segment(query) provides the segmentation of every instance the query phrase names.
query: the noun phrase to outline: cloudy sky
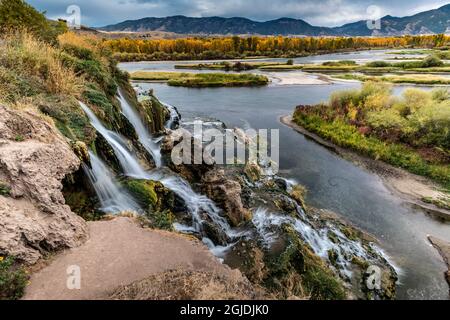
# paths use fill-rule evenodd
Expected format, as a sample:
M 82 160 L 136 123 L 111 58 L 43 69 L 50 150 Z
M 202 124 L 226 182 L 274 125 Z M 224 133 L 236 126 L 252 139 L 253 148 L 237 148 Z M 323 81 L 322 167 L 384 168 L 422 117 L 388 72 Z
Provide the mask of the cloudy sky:
M 65 17 L 67 7 L 71 5 L 77 5 L 81 8 L 82 16 L 82 24 L 90 26 L 102 26 L 128 20 L 132 20 L 147 17 L 159 17 L 175 15 L 183 15 L 196 17 L 217 16 L 230 17 L 239 16 L 261 21 L 284 17 L 301 18 L 314 25 L 327 26 L 335 26 L 359 20 L 371 18 L 372 13 L 368 7 L 376 6 L 375 15 L 383 16 L 389 14 L 395 16 L 404 16 L 439 7 L 450 2 L 449 0 L 26 0 L 41 11 L 46 11 L 49 18 Z

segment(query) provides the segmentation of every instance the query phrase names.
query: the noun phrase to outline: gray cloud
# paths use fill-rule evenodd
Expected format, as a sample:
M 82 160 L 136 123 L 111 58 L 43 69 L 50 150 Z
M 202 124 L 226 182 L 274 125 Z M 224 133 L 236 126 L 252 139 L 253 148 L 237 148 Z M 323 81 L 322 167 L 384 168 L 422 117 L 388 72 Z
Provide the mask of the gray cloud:
M 82 13 L 82 23 L 91 26 L 101 26 L 126 20 L 132 20 L 152 16 L 158 17 L 176 15 L 182 15 L 199 17 L 214 16 L 222 16 L 226 17 L 241 16 L 261 21 L 284 17 L 301 18 L 314 25 L 327 26 L 334 26 L 369 18 L 367 11 L 368 6 L 374 5 L 378 7 L 381 15 L 404 16 L 431 9 L 447 4 L 447 0 L 399 0 L 395 1 L 389 0 L 27 0 L 30 4 L 42 11 L 46 11 L 48 17 L 53 18 L 64 17 L 66 8 L 73 4 L 80 6 Z

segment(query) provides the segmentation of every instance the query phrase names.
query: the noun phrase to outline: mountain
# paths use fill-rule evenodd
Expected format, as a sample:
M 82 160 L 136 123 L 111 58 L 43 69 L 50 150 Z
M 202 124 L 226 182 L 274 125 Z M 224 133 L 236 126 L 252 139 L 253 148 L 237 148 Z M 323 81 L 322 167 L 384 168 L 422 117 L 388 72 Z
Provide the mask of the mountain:
M 137 20 L 129 20 L 121 23 L 100 28 L 100 30 L 107 31 L 141 32 L 156 31 L 162 31 L 183 34 L 233 34 L 286 35 L 294 34 L 313 35 L 334 35 L 334 31 L 330 28 L 318 27 L 313 26 L 302 20 L 283 18 L 271 21 L 262 22 L 258 22 L 245 18 L 229 18 L 215 17 L 195 18 L 183 16 L 173 16 L 164 18 L 145 18 Z
M 136 32 L 162 31 L 183 34 L 212 34 L 224 35 L 228 34 L 283 35 L 328 36 L 336 35 L 351 36 L 389 35 L 450 33 L 450 3 L 440 8 L 405 17 L 398 17 L 386 16 L 381 19 L 381 30 L 369 30 L 366 21 L 360 21 L 333 28 L 314 26 L 300 19 L 284 18 L 263 22 L 259 22 L 244 18 L 237 17 L 231 18 L 215 17 L 195 18 L 183 16 L 176 16 L 161 18 L 145 18 L 137 20 L 129 20 L 116 24 L 103 27 L 98 30 L 107 31 Z
M 371 30 L 367 28 L 367 22 L 364 20 L 353 23 L 347 24 L 341 27 L 333 28 L 336 32 L 343 35 L 354 36 L 383 35 L 402 35 L 409 34 L 413 35 L 426 34 L 431 34 L 450 33 L 450 4 L 446 5 L 434 10 L 427 11 L 406 17 L 393 17 L 389 15 L 381 18 L 381 30 Z

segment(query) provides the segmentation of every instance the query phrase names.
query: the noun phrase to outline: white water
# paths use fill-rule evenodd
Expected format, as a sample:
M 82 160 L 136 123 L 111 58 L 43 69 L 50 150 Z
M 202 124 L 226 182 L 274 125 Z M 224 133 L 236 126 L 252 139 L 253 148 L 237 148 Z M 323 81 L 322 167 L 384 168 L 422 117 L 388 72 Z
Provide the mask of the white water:
M 158 169 L 148 173 L 139 163 L 134 155 L 127 148 L 123 146 L 124 140 L 116 133 L 106 129 L 100 121 L 90 109 L 84 104 L 80 102 L 81 106 L 88 116 L 92 124 L 103 136 L 112 147 L 124 171 L 125 175 L 140 179 L 146 179 L 160 182 L 167 188 L 183 199 L 192 217 L 193 229 L 199 233 L 202 229 L 202 224 L 204 221 L 202 214 L 206 214 L 214 225 L 219 227 L 230 238 L 236 237 L 239 233 L 234 231 L 225 219 L 220 215 L 221 211 L 215 204 L 215 203 L 205 196 L 195 193 L 187 182 L 169 170 L 170 174 L 167 174 Z M 181 230 L 188 230 L 189 227 L 178 225 Z M 141 140 L 150 134 L 144 132 L 144 137 L 138 136 Z M 139 136 L 142 133 L 138 130 L 136 130 Z M 134 123 L 129 119 L 132 124 Z
M 170 117 L 168 121 L 165 123 L 165 127 L 168 129 L 175 129 L 175 124 L 179 122 L 180 120 L 180 116 L 176 108 L 171 105 L 164 103 L 162 104 L 168 109 L 170 113 Z
M 273 243 L 278 240 L 278 233 L 274 230 L 274 226 L 280 227 L 284 225 L 291 225 L 303 240 L 308 243 L 314 252 L 323 259 L 329 261 L 328 253 L 331 249 L 337 254 L 337 258 L 335 262 L 341 275 L 351 279 L 352 273 L 349 266 L 353 255 L 366 261 L 370 261 L 374 259 L 369 256 L 359 241 L 354 241 L 349 239 L 339 230 L 335 226 L 329 225 L 326 227 L 316 230 L 308 223 L 299 218 L 278 214 L 271 213 L 266 209 L 262 208 L 258 208 L 254 213 L 252 221 L 256 228 L 261 239 L 266 247 L 270 248 Z M 334 243 L 328 236 L 329 232 L 333 233 L 338 243 Z M 298 206 L 297 210 L 302 219 L 306 218 L 303 211 Z
M 155 162 L 156 167 L 162 167 L 162 162 L 160 148 L 158 144 L 154 139 L 145 126 L 141 119 L 139 114 L 133 108 L 123 96 L 119 90 L 119 101 L 121 105 L 122 111 L 125 116 L 130 122 L 133 126 L 138 134 L 139 140 L 144 147 L 152 156 Z
M 91 151 L 89 152 L 91 167 L 83 163 L 83 169 L 88 177 L 98 196 L 101 206 L 100 210 L 106 213 L 114 213 L 126 211 L 139 211 L 140 208 L 131 195 L 118 184 L 114 177 L 114 173 L 109 170 L 105 163 Z
M 82 108 L 89 118 L 92 125 L 108 142 L 112 148 L 123 169 L 125 174 L 131 177 L 141 178 L 147 175 L 146 171 L 142 167 L 134 156 L 133 156 L 128 148 L 126 140 L 121 136 L 117 133 L 107 129 L 90 109 L 83 103 L 79 102 Z

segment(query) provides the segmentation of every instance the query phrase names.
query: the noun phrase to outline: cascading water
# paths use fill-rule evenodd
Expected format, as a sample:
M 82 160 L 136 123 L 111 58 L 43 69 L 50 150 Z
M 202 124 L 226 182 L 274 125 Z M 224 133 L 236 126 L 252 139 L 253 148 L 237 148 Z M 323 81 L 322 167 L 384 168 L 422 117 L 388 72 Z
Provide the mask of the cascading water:
M 175 225 L 179 231 L 191 231 L 200 232 L 204 221 L 200 214 L 205 213 L 216 226 L 218 226 L 231 240 L 240 234 L 232 229 L 228 223 L 220 214 L 221 210 L 210 199 L 205 196 L 195 193 L 187 182 L 166 168 L 165 170 L 171 174 L 164 173 L 163 170 L 157 169 L 151 172 L 147 172 L 139 163 L 136 158 L 124 145 L 124 140 L 116 133 L 106 129 L 100 121 L 90 109 L 84 104 L 80 102 L 81 106 L 88 116 L 92 124 L 103 136 L 112 147 L 124 171 L 125 175 L 140 179 L 147 179 L 161 182 L 167 188 L 183 199 L 192 217 L 193 227 Z M 143 139 L 150 134 L 146 133 L 139 139 Z M 141 134 L 141 130 L 136 130 L 139 136 Z M 132 124 L 134 123 L 129 119 Z
M 85 164 L 82 165 L 83 169 L 95 190 L 100 202 L 101 206 L 100 210 L 106 213 L 114 213 L 126 211 L 137 211 L 141 209 L 133 198 L 124 190 L 120 186 L 115 179 L 113 174 L 102 160 L 97 156 L 93 152 L 89 151 L 90 161 L 91 167 Z
M 137 160 L 128 149 L 127 144 L 124 138 L 117 133 L 107 129 L 90 109 L 83 103 L 79 102 L 81 107 L 87 115 L 92 125 L 108 142 L 112 148 L 122 167 L 126 175 L 137 178 L 142 178 L 148 175 L 142 167 Z
M 135 129 L 138 135 L 139 140 L 144 147 L 152 156 L 155 162 L 156 167 L 162 167 L 162 162 L 160 148 L 158 144 L 151 135 L 145 126 L 141 119 L 139 115 L 128 102 L 119 91 L 119 101 L 121 105 L 122 111 L 126 118 L 128 119 Z
M 165 127 L 172 130 L 176 128 L 176 127 L 180 121 L 180 116 L 177 110 L 174 106 L 164 103 L 162 104 L 169 110 L 170 116 L 169 120 L 165 123 Z
M 352 257 L 358 257 L 365 261 L 374 261 L 375 258 L 369 255 L 367 251 L 360 242 L 348 239 L 336 226 L 329 224 L 316 230 L 312 227 L 300 206 L 296 205 L 298 218 L 279 214 L 271 213 L 266 209 L 262 208 L 258 208 L 254 213 L 252 221 L 263 243 L 269 248 L 278 239 L 278 235 L 273 228 L 275 226 L 280 227 L 284 225 L 290 225 L 318 256 L 325 260 L 329 260 L 329 253 L 331 249 L 336 255 L 334 264 L 342 276 L 350 279 L 352 275 L 350 264 Z M 400 272 L 386 257 L 374 244 L 372 247 L 373 251 L 395 268 L 398 274 Z M 330 239 L 329 234 L 333 234 L 334 241 Z

